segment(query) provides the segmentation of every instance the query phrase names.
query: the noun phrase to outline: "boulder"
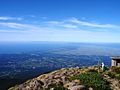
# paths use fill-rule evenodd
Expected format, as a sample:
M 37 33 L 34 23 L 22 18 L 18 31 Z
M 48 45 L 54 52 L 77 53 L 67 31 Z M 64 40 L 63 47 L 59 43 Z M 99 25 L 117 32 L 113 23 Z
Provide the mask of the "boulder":
M 63 84 L 69 82 L 69 79 L 65 76 L 63 76 L 61 77 Z
M 72 87 L 76 85 L 76 83 L 72 82 L 71 82 L 64 84 L 64 86 L 65 88 Z
M 86 87 L 83 85 L 76 85 L 78 86 L 73 86 L 68 88 L 68 90 L 86 90 Z
M 80 84 L 80 80 L 75 80 L 73 81 L 77 84 Z

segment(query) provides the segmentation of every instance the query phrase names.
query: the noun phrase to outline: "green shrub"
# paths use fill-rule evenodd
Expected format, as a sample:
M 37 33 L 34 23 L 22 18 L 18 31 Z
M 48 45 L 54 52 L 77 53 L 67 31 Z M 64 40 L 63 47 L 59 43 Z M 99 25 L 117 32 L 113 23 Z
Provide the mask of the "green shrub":
M 109 69 L 109 67 L 104 67 L 104 71 L 108 71 Z
M 111 71 L 117 73 L 115 74 L 120 74 L 120 67 L 117 67 L 113 66 L 112 68 L 111 66 Z
M 109 85 L 107 82 L 107 81 L 104 80 L 101 74 L 93 72 L 86 72 L 88 73 L 79 74 L 81 75 L 74 76 L 69 79 L 73 80 L 77 80 L 76 79 L 80 80 L 81 84 L 85 85 L 87 87 L 91 87 L 95 90 L 110 90 Z
M 115 73 L 113 72 L 109 72 L 106 74 L 112 78 L 115 78 Z
M 119 80 L 120 80 L 120 67 L 113 66 L 112 68 L 111 66 L 111 72 L 108 73 L 108 74 L 111 78 L 115 78 Z
M 120 74 L 116 74 L 115 77 L 116 79 L 120 80 Z
M 94 69 L 90 69 L 86 72 L 93 72 L 98 73 L 98 71 Z

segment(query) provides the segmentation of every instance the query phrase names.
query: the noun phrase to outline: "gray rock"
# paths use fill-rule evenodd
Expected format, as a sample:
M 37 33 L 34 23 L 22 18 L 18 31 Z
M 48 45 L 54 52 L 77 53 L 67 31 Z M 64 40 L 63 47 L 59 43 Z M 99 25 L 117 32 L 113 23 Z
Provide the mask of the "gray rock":
M 76 85 L 78 86 L 74 86 L 67 88 L 70 90 L 86 90 L 86 87 L 83 85 Z
M 66 76 L 62 76 L 61 78 L 63 83 L 65 83 L 69 82 L 69 80 Z
M 72 82 L 68 82 L 70 83 L 67 83 L 63 86 L 65 87 L 68 88 L 66 87 L 71 87 L 76 86 L 76 83 Z

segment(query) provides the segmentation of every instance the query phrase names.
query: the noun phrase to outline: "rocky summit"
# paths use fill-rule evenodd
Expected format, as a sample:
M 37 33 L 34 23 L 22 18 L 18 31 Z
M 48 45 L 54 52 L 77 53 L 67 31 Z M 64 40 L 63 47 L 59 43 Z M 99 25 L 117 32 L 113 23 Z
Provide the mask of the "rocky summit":
M 25 82 L 23 84 L 17 85 L 8 89 L 9 90 L 120 90 L 120 79 L 112 76 L 113 73 L 116 75 L 120 75 L 120 74 L 116 74 L 115 73 L 111 68 L 107 69 L 103 71 L 102 72 L 101 68 L 97 67 L 93 66 L 95 67 L 79 68 L 62 68 L 61 70 L 57 70 L 47 74 L 44 74 L 32 79 Z

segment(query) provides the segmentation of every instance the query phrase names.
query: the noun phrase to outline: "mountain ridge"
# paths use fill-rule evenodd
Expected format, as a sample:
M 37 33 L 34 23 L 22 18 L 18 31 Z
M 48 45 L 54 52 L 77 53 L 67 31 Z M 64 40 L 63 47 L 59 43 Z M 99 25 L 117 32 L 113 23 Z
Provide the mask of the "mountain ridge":
M 103 72 L 102 70 L 101 72 L 101 69 L 95 66 L 90 66 L 92 67 L 80 68 L 79 67 L 73 68 L 63 68 L 59 70 L 54 71 L 46 74 L 43 74 L 37 77 L 27 81 L 22 84 L 18 85 L 15 86 L 8 89 L 9 90 L 96 90 L 96 89 L 97 88 L 99 89 L 97 89 L 98 90 L 120 90 L 120 85 L 119 83 L 120 81 L 116 79 L 110 77 L 108 73 L 111 72 L 111 69 L 108 70 Z M 98 86 L 94 86 L 94 84 L 90 86 L 91 85 L 83 84 L 83 82 L 79 79 L 81 78 L 75 78 L 79 75 L 83 75 L 81 74 L 86 75 L 90 75 L 89 76 L 85 77 L 86 79 L 92 76 L 92 78 L 91 80 L 93 80 L 95 76 L 95 80 L 97 75 L 98 76 L 97 79 L 98 79 L 99 82 L 95 82 L 99 84 Z M 102 80 L 104 81 L 99 81 L 99 79 L 98 77 L 102 76 L 104 76 L 100 79 Z M 101 84 L 100 82 L 104 82 L 105 85 L 106 83 L 106 86 Z M 84 78 L 83 78 L 84 76 L 82 76 L 82 80 L 84 80 Z M 98 88 L 100 86 L 101 87 L 103 88 L 100 89 Z M 89 84 L 94 81 L 89 82 L 88 80 Z M 91 73 L 93 74 L 90 74 Z

